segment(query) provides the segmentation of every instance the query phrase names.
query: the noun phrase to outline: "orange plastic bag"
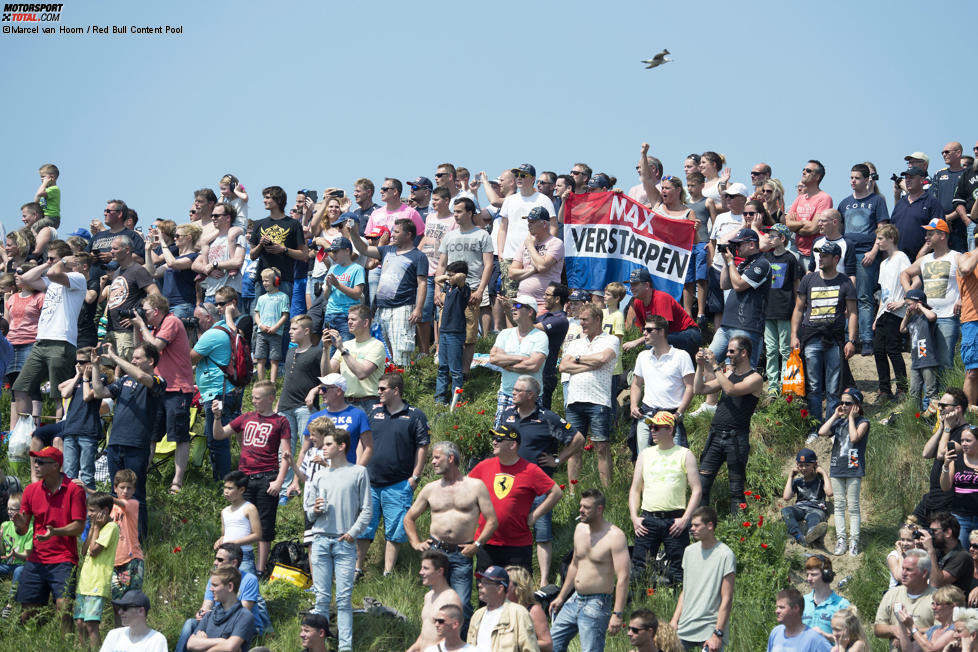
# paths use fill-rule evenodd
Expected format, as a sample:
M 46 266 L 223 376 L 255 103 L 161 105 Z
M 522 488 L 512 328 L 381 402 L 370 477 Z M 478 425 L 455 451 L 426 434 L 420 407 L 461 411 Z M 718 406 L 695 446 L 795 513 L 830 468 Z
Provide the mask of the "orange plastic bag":
M 791 394 L 801 397 L 805 397 L 805 383 L 804 368 L 800 350 L 796 348 L 792 350 L 787 360 L 783 377 L 782 389 L 782 393 L 786 395 Z

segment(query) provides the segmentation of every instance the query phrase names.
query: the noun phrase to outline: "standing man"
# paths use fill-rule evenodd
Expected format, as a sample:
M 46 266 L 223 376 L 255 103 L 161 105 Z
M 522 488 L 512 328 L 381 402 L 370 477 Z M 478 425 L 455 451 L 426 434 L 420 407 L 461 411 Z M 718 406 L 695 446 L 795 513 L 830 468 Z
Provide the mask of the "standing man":
M 460 469 L 461 454 L 455 442 L 441 441 L 432 446 L 432 468 L 441 479 L 425 484 L 404 518 L 404 529 L 413 548 L 422 552 L 437 550 L 446 555 L 445 580 L 459 597 L 464 608 L 466 623 L 472 612 L 471 603 L 473 560 L 479 551 L 492 537 L 498 526 L 495 510 L 485 484 L 474 478 L 463 475 Z M 430 507 L 431 521 L 428 538 L 422 541 L 418 534 L 416 521 Z M 485 520 L 485 526 L 475 538 L 480 519 Z
M 926 251 L 924 226 L 936 219 L 943 219 L 943 213 L 938 199 L 932 192 L 923 188 L 927 174 L 925 170 L 917 167 L 909 167 L 902 175 L 906 184 L 907 193 L 896 201 L 891 217 L 892 222 L 897 228 L 900 234 L 899 247 L 912 262 Z
M 572 425 L 550 410 L 539 407 L 540 384 L 531 376 L 523 375 L 516 380 L 513 394 L 514 406 L 504 411 L 501 417 L 501 422 L 519 433 L 522 440 L 517 454 L 525 461 L 536 463 L 551 479 L 562 461 L 567 462 L 583 448 L 586 439 L 582 433 L 573 429 Z M 538 564 L 540 568 L 540 586 L 548 585 L 552 553 L 553 528 L 552 515 L 549 511 L 534 524 L 534 534 Z M 544 496 L 537 496 L 530 509 L 536 509 L 544 500 Z M 564 448 L 558 452 L 558 445 Z
M 517 280 L 510 277 L 509 268 L 515 258 L 519 256 L 529 233 L 527 223 L 524 219 L 534 207 L 540 207 L 545 210 L 551 221 L 551 225 L 555 230 L 557 221 L 552 201 L 534 189 L 536 173 L 535 166 L 525 163 L 510 170 L 516 177 L 517 192 L 505 198 L 499 213 L 500 219 L 496 242 L 496 250 L 499 257 L 502 280 L 502 294 L 508 299 L 514 299 L 518 293 Z
M 736 560 L 730 548 L 715 538 L 717 513 L 711 506 L 701 506 L 693 512 L 690 523 L 690 532 L 697 541 L 684 550 L 682 565 L 683 571 L 683 586 L 671 622 L 685 648 L 689 650 L 707 650 L 717 652 L 722 648 L 727 634 L 734 590 L 736 567 Z
M 562 241 L 551 234 L 550 223 L 550 216 L 543 207 L 533 207 L 525 218 L 527 225 L 528 234 L 510 268 L 510 278 L 518 284 L 518 292 L 536 298 L 538 311 L 544 306 L 543 295 L 550 283 L 560 281 L 564 265 L 564 246 Z
M 818 423 L 822 422 L 822 399 L 826 399 L 826 413 L 831 414 L 838 404 L 841 390 L 841 358 L 849 359 L 854 355 L 858 332 L 858 315 L 855 289 L 849 278 L 836 269 L 843 253 L 836 243 L 827 242 L 820 246 L 818 253 L 819 269 L 805 275 L 800 282 L 791 323 L 792 330 L 791 341 L 792 348 L 801 349 L 805 360 L 807 403 L 812 419 Z
M 515 326 L 504 330 L 499 333 L 490 351 L 489 362 L 501 368 L 500 386 L 497 395 L 497 403 L 494 424 L 498 425 L 503 411 L 513 405 L 513 388 L 518 377 L 525 374 L 531 375 L 542 385 L 542 367 L 549 353 L 549 342 L 543 332 L 534 328 L 537 309 L 534 297 L 519 295 L 511 305 Z
M 310 407 L 305 404 L 305 400 L 310 391 L 318 386 L 322 353 L 322 346 L 320 342 L 313 343 L 311 337 L 312 319 L 307 315 L 297 315 L 291 319 L 289 330 L 290 339 L 295 346 L 290 346 L 286 355 L 283 377 L 284 381 L 273 410 L 286 418 L 290 427 L 291 450 L 294 455 L 299 449 L 299 439 L 310 420 Z M 280 504 L 288 499 L 290 489 L 294 479 L 294 473 L 290 464 L 281 493 Z
M 603 486 L 608 488 L 613 474 L 610 446 L 614 398 L 611 393 L 615 362 L 619 353 L 619 342 L 617 337 L 603 331 L 603 313 L 595 304 L 588 304 L 581 309 L 579 317 L 583 335 L 567 344 L 559 367 L 560 371 L 570 375 L 565 411 L 572 427 L 578 432 L 589 434 L 596 451 L 599 475 Z
M 559 486 L 535 464 L 520 457 L 518 452 L 522 437 L 519 432 L 504 424 L 492 431 L 494 456 L 483 460 L 469 473 L 469 477 L 475 478 L 483 482 L 489 491 L 499 526 L 483 547 L 492 563 L 499 566 L 520 565 L 532 573 L 532 539 L 531 528 L 545 514 L 551 511 L 563 494 Z M 480 529 L 477 533 L 481 538 L 482 530 L 490 525 L 486 518 L 480 516 Z M 546 495 L 536 508 L 532 507 L 535 497 Z
M 369 309 L 366 305 L 358 304 L 350 308 L 347 317 L 348 328 L 354 338 L 343 342 L 341 337 L 334 337 L 331 331 L 324 332 L 321 368 L 321 373 L 340 373 L 346 381 L 345 399 L 368 414 L 378 400 L 378 383 L 384 371 L 386 352 L 383 342 L 371 336 L 370 329 L 371 318 Z M 336 347 L 332 357 L 328 359 L 330 344 Z
M 370 179 L 364 178 L 359 178 L 355 183 L 353 195 L 354 200 L 354 204 L 349 212 L 343 216 L 347 219 L 355 219 L 361 237 L 366 233 L 366 228 L 369 217 L 381 206 L 373 201 L 373 196 L 375 189 L 374 183 Z
M 430 179 L 423 176 L 418 176 L 414 181 L 408 182 L 410 202 L 418 213 L 422 220 L 426 219 L 431 209 L 432 192 L 434 187 Z
M 108 317 L 108 333 L 105 340 L 113 344 L 123 358 L 130 361 L 135 347 L 131 316 L 140 305 L 143 298 L 147 296 L 160 293 L 150 274 L 133 256 L 133 242 L 128 236 L 120 235 L 113 239 L 111 245 L 111 254 L 118 267 L 110 286 L 106 310 Z
M 927 629 L 934 623 L 932 595 L 936 589 L 928 584 L 928 579 L 931 573 L 931 562 L 926 551 L 918 549 L 911 549 L 905 553 L 902 564 L 901 584 L 888 590 L 884 595 L 879 605 L 874 622 L 874 636 L 883 639 L 899 639 L 901 624 L 909 616 L 913 621 L 913 628 Z M 899 649 L 895 641 L 891 641 L 891 649 Z
M 628 594 L 629 576 L 629 563 L 626 537 L 622 531 L 604 518 L 605 497 L 600 490 L 590 489 L 582 492 L 579 510 L 579 524 L 575 527 L 573 556 L 560 592 L 550 606 L 550 614 L 557 614 L 552 626 L 553 652 L 564 652 L 575 634 L 580 633 L 582 650 L 603 652 L 607 635 L 616 635 L 624 624 L 623 612 Z
M 879 246 L 876 240 L 876 227 L 880 224 L 889 223 L 890 219 L 885 199 L 878 193 L 873 191 L 875 184 L 870 168 L 862 162 L 851 167 L 850 178 L 851 194 L 840 202 L 838 211 L 842 214 L 846 239 L 853 245 L 856 258 L 856 282 L 860 351 L 862 355 L 872 355 L 873 322 L 876 312 L 874 292 L 878 282 L 881 259 Z
M 804 624 L 802 620 L 802 615 L 805 605 L 804 599 L 798 590 L 792 587 L 777 592 L 775 612 L 778 624 L 770 633 L 767 648 L 767 652 L 780 652 L 785 649 L 800 652 L 828 652 L 832 647 L 827 638 L 822 635 L 819 631 Z
M 107 207 L 103 210 L 106 229 L 93 234 L 88 250 L 95 256 L 96 260 L 92 267 L 91 274 L 93 278 L 100 278 L 109 271 L 109 266 L 112 260 L 111 247 L 114 238 L 121 235 L 127 236 L 132 243 L 132 253 L 140 265 L 144 262 L 142 257 L 145 247 L 143 238 L 136 232 L 125 227 L 125 217 L 129 210 L 125 202 L 117 199 L 107 201 Z
M 694 510 L 700 503 L 701 491 L 700 477 L 693 453 L 686 447 L 674 445 L 675 417 L 670 411 L 659 411 L 651 417 L 651 436 L 654 444 L 641 451 L 636 462 L 629 495 L 629 511 L 636 537 L 632 554 L 632 577 L 638 579 L 644 574 L 647 556 L 651 554 L 655 559 L 661 543 L 664 548 L 668 566 L 668 581 L 675 586 L 682 582 L 682 558 L 684 549 L 689 545 L 688 527 Z M 690 490 L 690 498 L 686 499 L 687 486 Z
M 343 224 L 342 231 L 345 236 L 351 239 L 358 251 L 367 256 L 382 261 L 380 278 L 376 296 L 377 316 L 389 345 L 395 365 L 407 366 L 415 346 L 415 325 L 421 322 L 427 287 L 428 258 L 413 244 L 417 233 L 415 224 L 409 219 L 398 219 L 394 224 L 392 235 L 392 245 L 370 246 L 365 243 L 358 233 L 350 231 L 348 223 Z
M 960 295 L 961 307 L 959 315 L 962 340 L 961 354 L 965 369 L 965 376 L 963 387 L 965 393 L 972 404 L 978 403 L 978 252 L 977 248 L 959 256 L 957 263 L 957 281 Z
M 955 193 L 965 170 L 961 163 L 963 147 L 960 142 L 953 141 L 947 143 L 943 148 L 941 154 L 946 165 L 935 173 L 931 179 L 931 190 L 936 196 L 940 203 L 944 218 L 950 227 L 951 231 L 949 240 L 950 248 L 958 252 L 968 251 L 966 222 L 958 212 L 954 204 Z
M 723 463 L 727 464 L 730 494 L 730 512 L 736 514 L 743 495 L 750 444 L 749 437 L 750 421 L 764 388 L 764 379 L 751 365 L 751 340 L 744 336 L 737 335 L 730 339 L 725 353 L 730 362 L 730 371 L 725 370 L 723 365 L 718 364 L 712 351 L 708 349 L 698 352 L 696 359 L 697 364 L 694 379 L 694 393 L 701 394 L 723 392 L 710 425 L 709 435 L 700 459 L 700 471 L 702 490 L 702 504 L 708 505 L 712 486 L 717 472 Z
M 216 293 L 219 288 L 227 286 L 231 287 L 240 295 L 243 278 L 241 272 L 248 243 L 243 233 L 233 239 L 229 239 L 229 232 L 238 215 L 234 206 L 228 203 L 223 203 L 214 208 L 211 214 L 211 223 L 216 231 L 213 239 L 202 244 L 199 256 L 194 259 L 190 269 L 206 276 L 200 283 L 205 301 L 216 302 Z
M 310 415 L 306 424 L 320 417 L 327 417 L 333 424 L 347 432 L 351 438 L 346 450 L 348 463 L 367 466 L 373 453 L 373 437 L 366 413 L 361 409 L 348 403 L 345 397 L 347 385 L 344 377 L 337 373 L 331 373 L 318 379 L 320 386 L 311 391 L 307 398 L 307 403 L 312 403 L 311 399 L 317 391 L 322 396 L 324 403 L 323 409 Z M 311 444 L 308 426 L 303 431 L 304 439 L 299 460 L 303 459 Z M 298 489 L 298 484 L 293 488 Z
M 534 326 L 547 336 L 549 351 L 543 367 L 543 387 L 541 397 L 542 406 L 547 409 L 551 409 L 553 393 L 557 386 L 558 382 L 557 364 L 563 343 L 568 331 L 569 323 L 565 307 L 571 293 L 567 286 L 557 282 L 551 282 L 543 294 L 544 307 L 546 311 L 538 317 Z
M 815 218 L 822 211 L 833 207 L 833 202 L 831 196 L 820 188 L 820 184 L 825 175 L 825 169 L 821 162 L 813 159 L 808 161 L 802 172 L 801 184 L 804 188 L 792 204 L 785 218 L 785 223 L 789 229 L 797 234 L 796 245 L 804 269 L 808 268 L 812 252 L 811 248 L 819 229 Z
M 975 157 L 967 157 L 972 159 L 967 163 L 954 194 L 953 205 L 956 213 L 962 221 L 970 221 L 965 219 L 971 215 L 975 200 L 978 196 L 978 165 L 975 161 Z M 975 221 L 969 218 L 971 223 L 967 226 L 968 236 L 968 250 L 973 249 L 974 245 L 973 234 L 974 236 Z M 973 148 L 976 157 L 978 157 L 978 141 Z
M 84 489 L 70 480 L 61 471 L 63 456 L 59 449 L 49 446 L 37 451 L 31 451 L 30 455 L 38 480 L 28 485 L 24 491 L 19 512 L 11 517 L 18 537 L 27 534 L 33 518 L 33 546 L 24 565 L 18 585 L 16 599 L 23 607 L 20 624 L 26 623 L 39 608 L 46 606 L 52 594 L 61 617 L 70 619 L 71 613 L 65 610 L 65 598 L 71 598 L 72 577 L 78 564 L 78 548 L 76 539 L 84 530 L 87 513 L 86 495 Z
M 487 231 L 476 226 L 473 221 L 476 210 L 475 202 L 467 197 L 460 197 L 454 201 L 452 208 L 457 227 L 446 234 L 438 247 L 439 261 L 435 276 L 444 275 L 449 264 L 458 261 L 467 263 L 467 274 L 466 283 L 471 290 L 469 303 L 465 310 L 466 332 L 463 350 L 463 373 L 469 373 L 479 332 L 480 314 L 489 312 L 489 297 L 488 288 L 493 266 L 493 254 L 491 238 Z M 441 306 L 445 298 L 442 288 L 435 284 L 434 289 L 434 300 L 436 305 Z
M 430 438 L 428 421 L 423 411 L 406 403 L 402 397 L 404 381 L 400 373 L 388 373 L 381 377 L 378 387 L 380 398 L 369 414 L 369 420 L 375 443 L 375 451 L 367 466 L 371 485 L 371 502 L 374 506 L 372 518 L 365 533 L 357 540 L 358 569 L 363 569 L 367 552 L 377 530 L 382 515 L 384 519 L 386 542 L 384 560 L 384 576 L 392 572 L 398 558 L 398 545 L 407 540 L 403 522 L 411 503 L 426 461 Z

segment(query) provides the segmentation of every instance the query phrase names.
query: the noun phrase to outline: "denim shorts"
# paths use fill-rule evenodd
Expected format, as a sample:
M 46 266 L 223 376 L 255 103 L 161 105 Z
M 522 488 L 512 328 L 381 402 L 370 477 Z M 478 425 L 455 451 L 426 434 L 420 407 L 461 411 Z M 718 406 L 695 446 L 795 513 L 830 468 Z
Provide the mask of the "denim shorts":
M 538 543 L 553 541 L 552 510 L 538 519 L 534 524 L 533 528 L 535 541 Z M 543 494 L 535 498 L 531 505 L 531 514 L 546 498 L 547 494 Z
M 961 332 L 960 349 L 962 360 L 966 370 L 974 369 L 978 369 L 978 321 L 964 322 L 960 324 Z
M 610 429 L 612 411 L 610 407 L 593 403 L 575 402 L 565 407 L 566 418 L 573 428 L 595 442 L 605 442 L 610 441 L 611 433 Z
M 19 372 L 23 367 L 32 349 L 34 342 L 21 345 L 13 345 L 14 358 L 8 366 L 7 371 L 8 375 Z
M 360 538 L 364 539 L 373 540 L 379 525 L 380 517 L 384 518 L 384 532 L 386 540 L 395 543 L 402 543 L 408 540 L 404 529 L 403 520 L 413 500 L 413 492 L 407 479 L 403 481 L 386 487 L 371 487 L 372 517 L 366 531 Z

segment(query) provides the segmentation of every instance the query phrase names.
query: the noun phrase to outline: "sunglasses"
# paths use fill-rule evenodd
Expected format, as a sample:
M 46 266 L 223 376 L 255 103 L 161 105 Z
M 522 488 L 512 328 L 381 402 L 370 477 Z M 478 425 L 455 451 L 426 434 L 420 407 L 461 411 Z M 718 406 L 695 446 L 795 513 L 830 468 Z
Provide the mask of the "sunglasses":
M 750 171 L 750 175 L 751 177 L 755 177 L 764 175 L 766 173 Z
M 223 307 L 227 306 L 229 302 L 215 302 L 215 305 L 219 307 Z
M 647 627 L 642 627 L 628 626 L 628 629 L 629 633 L 633 634 L 637 634 L 645 630 L 650 629 Z
M 409 187 L 412 192 L 418 191 L 419 189 L 423 189 L 426 187 L 422 186 L 410 185 Z
M 662 329 L 655 327 L 644 327 L 642 332 L 654 332 Z
M 569 173 L 572 175 L 581 175 L 586 174 L 582 171 L 575 171 L 573 170 Z
M 499 436 L 495 436 L 492 438 L 493 442 L 498 443 L 509 441 L 516 441 L 507 437 Z
M 807 173 L 811 174 L 816 172 L 816 170 L 808 169 L 809 168 L 804 168 L 803 171 L 803 173 Z
M 759 215 L 760 213 L 756 211 L 744 211 L 742 214 L 745 216 L 751 217 Z
M 851 401 L 840 401 L 840 405 L 847 406 L 851 406 L 856 405 L 856 403 Z
M 949 409 L 953 408 L 958 407 L 956 404 L 952 403 L 938 403 L 938 407 L 944 409 L 944 408 Z
M 969 548 L 972 549 L 978 549 L 978 543 L 975 543 L 973 542 L 969 544 Z
M 512 306 L 515 309 L 520 309 L 526 307 L 530 307 L 526 305 L 528 304 L 518 303 L 513 303 Z
M 439 172 L 434 175 L 437 179 L 438 178 L 445 176 L 449 176 L 449 173 L 445 172 Z
M 516 178 L 521 179 L 526 178 L 532 176 L 528 174 L 523 172 L 515 172 L 514 175 Z
M 673 176 L 667 176 L 662 178 L 662 181 L 676 182 L 681 184 L 680 180 L 677 177 Z
M 773 194 L 775 190 L 771 189 L 762 189 L 762 191 L 761 192 L 765 194 Z
M 35 464 L 40 465 L 51 464 L 55 464 L 57 460 L 48 459 L 44 459 L 35 457 L 33 460 Z
M 433 623 L 437 624 L 438 625 L 442 625 L 449 621 L 444 618 L 436 617 L 432 619 Z

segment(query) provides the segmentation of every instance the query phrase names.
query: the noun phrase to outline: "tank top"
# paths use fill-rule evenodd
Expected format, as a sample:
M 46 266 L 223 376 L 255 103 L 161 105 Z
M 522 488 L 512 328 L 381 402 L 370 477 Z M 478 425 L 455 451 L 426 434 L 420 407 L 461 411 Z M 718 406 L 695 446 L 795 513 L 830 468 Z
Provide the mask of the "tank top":
M 688 204 L 690 208 L 700 223 L 697 232 L 697 243 L 705 243 L 709 241 L 709 234 L 711 226 L 710 221 L 710 214 L 706 204 L 708 198 L 704 196 L 701 200 Z
M 717 177 L 717 181 L 711 185 L 707 181 L 704 185 L 702 193 L 705 198 L 714 200 L 719 208 L 722 203 L 721 195 L 718 187 L 720 181 Z
M 657 446 L 651 446 L 643 451 L 643 479 L 644 483 L 641 506 L 642 510 L 653 512 L 686 509 L 686 500 L 687 477 L 684 463 L 687 449 L 676 445 L 664 451 Z
M 233 541 L 252 534 L 252 530 L 250 522 L 245 513 L 245 506 L 250 503 L 245 502 L 236 509 L 230 506 L 226 507 L 222 512 L 222 519 L 224 526 L 224 539 L 227 541 Z M 245 544 L 240 546 L 243 551 L 251 551 L 253 548 L 252 544 Z
M 956 465 L 953 481 L 953 494 L 951 508 L 953 514 L 973 516 L 978 515 L 978 469 L 968 466 L 962 456 Z M 962 468 L 958 469 L 959 463 Z
M 751 394 L 740 396 L 732 396 L 724 393 L 719 402 L 711 426 L 716 429 L 727 430 L 734 430 L 738 432 L 749 432 L 750 421 L 759 400 L 757 395 Z M 751 369 L 743 374 L 732 373 L 729 377 L 732 383 L 737 384 L 755 371 Z

